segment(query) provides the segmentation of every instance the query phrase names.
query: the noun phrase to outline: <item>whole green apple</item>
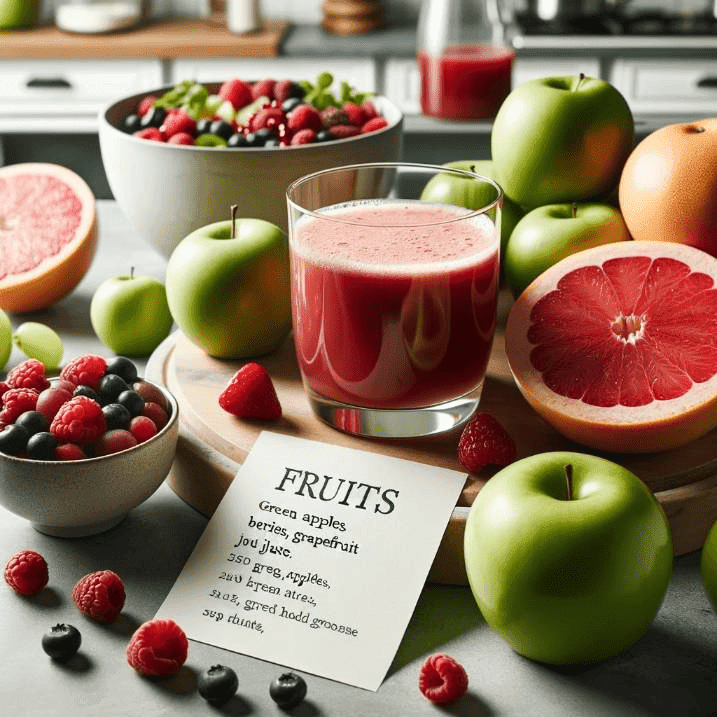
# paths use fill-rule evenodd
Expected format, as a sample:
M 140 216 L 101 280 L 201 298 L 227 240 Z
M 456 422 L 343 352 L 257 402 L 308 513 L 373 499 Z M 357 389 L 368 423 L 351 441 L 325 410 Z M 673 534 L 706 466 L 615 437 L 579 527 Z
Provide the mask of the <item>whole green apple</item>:
M 605 194 L 616 185 L 634 142 L 634 122 L 630 109 L 621 93 L 606 81 L 580 74 L 539 78 L 522 83 L 512 91 L 501 106 L 493 124 L 491 136 L 491 154 L 506 195 L 519 204 L 528 208 L 557 203 L 586 200 Z
M 714 608 L 717 609 L 717 521 L 710 530 L 701 552 L 701 575 L 704 586 Z
M 610 461 L 582 453 L 549 452 L 518 460 L 494 475 L 478 493 L 467 519 L 464 542 L 465 562 L 470 586 L 479 608 L 490 627 L 502 635 L 519 654 L 548 664 L 575 664 L 595 662 L 619 653 L 644 635 L 662 603 L 672 572 L 673 556 L 670 527 L 662 507 L 643 482 L 626 469 Z
M 471 209 L 479 209 L 492 201 L 492 197 L 485 191 L 485 186 L 472 181 L 468 178 L 449 174 L 437 174 L 426 185 L 421 194 L 421 200 L 458 205 Z M 501 219 L 501 256 L 503 256 L 508 240 L 515 226 L 524 213 L 521 207 L 509 198 L 504 195 Z M 461 160 L 445 163 L 445 167 L 458 169 L 471 172 L 478 175 L 484 176 L 500 184 L 494 162 L 490 160 Z
M 120 275 L 106 280 L 100 284 L 93 296 L 90 306 L 90 318 L 93 329 L 102 342 L 117 355 L 140 357 L 148 356 L 170 332 L 173 322 L 169 308 L 164 284 L 157 278 L 150 276 L 137 276 L 132 269 L 129 275 Z
M 12 325 L 8 316 L 1 308 L 0 310 L 0 371 L 4 368 L 11 354 L 13 345 L 12 337 L 13 333 Z
M 196 230 L 179 243 L 169 258 L 166 276 L 167 295 L 172 316 L 189 340 L 201 347 L 210 355 L 218 358 L 237 359 L 266 354 L 278 347 L 290 330 L 291 322 L 289 258 L 287 236 L 278 226 L 260 219 L 243 218 L 212 223 Z
M 539 275 L 562 258 L 582 250 L 604 244 L 631 239 L 619 209 L 606 204 L 591 203 L 547 205 L 531 210 L 518 222 L 511 235 L 504 254 L 504 271 L 508 285 L 515 298 Z

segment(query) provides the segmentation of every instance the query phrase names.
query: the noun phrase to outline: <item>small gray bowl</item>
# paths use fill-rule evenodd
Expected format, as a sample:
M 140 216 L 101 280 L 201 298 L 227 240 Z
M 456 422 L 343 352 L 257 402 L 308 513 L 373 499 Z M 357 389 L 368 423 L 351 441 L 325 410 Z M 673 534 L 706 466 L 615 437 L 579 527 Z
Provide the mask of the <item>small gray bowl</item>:
M 7 510 L 30 521 L 33 527 L 40 532 L 59 537 L 83 537 L 103 532 L 119 524 L 129 511 L 151 496 L 159 487 L 169 473 L 174 458 L 178 436 L 178 406 L 174 397 L 159 386 L 170 408 L 169 421 L 154 437 L 132 448 L 110 455 L 73 461 L 40 461 L 0 454 L 0 502 Z

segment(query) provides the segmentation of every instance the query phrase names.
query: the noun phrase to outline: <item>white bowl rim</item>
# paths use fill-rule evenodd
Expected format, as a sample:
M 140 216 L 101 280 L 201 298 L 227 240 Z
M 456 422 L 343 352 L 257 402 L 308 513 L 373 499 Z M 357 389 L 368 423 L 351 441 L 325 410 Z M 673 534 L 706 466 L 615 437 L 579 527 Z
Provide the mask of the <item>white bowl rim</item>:
M 390 122 L 387 126 L 369 133 L 356 135 L 351 137 L 299 145 L 267 148 L 263 147 L 237 147 L 239 148 L 171 144 L 164 142 L 154 142 L 157 146 L 165 147 L 172 151 L 190 151 L 201 152 L 207 150 L 215 153 L 234 154 L 238 152 L 248 152 L 252 153 L 270 151 L 292 152 L 326 146 L 334 146 L 338 143 L 345 144 L 358 141 L 394 130 L 398 126 L 402 125 L 404 117 L 402 110 L 393 102 L 383 95 L 375 95 L 369 99 L 379 104 L 379 110 L 383 104 L 396 116 L 392 119 L 386 118 Z M 117 105 L 131 101 L 137 102 L 147 96 L 166 92 L 172 89 L 174 85 L 164 87 L 153 90 L 149 90 L 122 98 L 113 100 L 99 111 L 98 118 L 100 125 L 125 137 L 130 141 L 145 143 L 151 141 L 134 136 L 130 133 L 125 132 L 110 122 L 107 116 Z M 218 86 L 222 83 L 208 82 L 201 82 L 205 86 Z
M 66 461 L 50 460 L 39 460 L 5 454 L 0 454 L 0 460 L 34 467 L 43 466 L 51 466 L 88 465 L 92 463 L 99 462 L 127 454 L 157 441 L 167 433 L 178 419 L 178 404 L 174 396 L 164 387 L 149 381 L 145 381 L 161 391 L 171 408 L 171 413 L 166 424 L 156 434 L 145 441 L 134 446 L 110 454 Z

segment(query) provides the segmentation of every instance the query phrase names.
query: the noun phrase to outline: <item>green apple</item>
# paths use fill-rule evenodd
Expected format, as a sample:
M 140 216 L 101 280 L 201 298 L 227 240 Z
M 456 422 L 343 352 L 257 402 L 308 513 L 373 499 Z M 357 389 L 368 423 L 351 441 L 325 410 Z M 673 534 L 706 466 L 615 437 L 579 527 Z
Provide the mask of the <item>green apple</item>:
M 101 283 L 93 295 L 90 306 L 90 317 L 92 326 L 98 337 L 107 347 L 118 355 L 137 357 L 149 356 L 162 340 L 167 337 L 172 327 L 173 321 L 169 308 L 164 284 L 156 277 L 135 275 L 133 268 L 129 275 L 121 275 L 110 278 Z
M 290 330 L 291 320 L 289 258 L 287 236 L 278 226 L 260 219 L 243 218 L 213 223 L 193 231 L 177 245 L 168 261 L 166 277 L 167 295 L 172 316 L 188 339 L 205 350 L 209 355 L 220 358 L 237 359 L 266 354 L 278 347 Z
M 710 530 L 701 552 L 701 575 L 704 586 L 713 606 L 717 611 L 717 521 Z
M 12 334 L 13 336 L 13 329 L 8 315 L 0 308 L 0 370 L 2 370 L 6 365 L 11 353 L 13 345 Z
M 589 203 L 547 205 L 531 210 L 518 222 L 509 239 L 504 255 L 504 270 L 508 286 L 516 297 L 539 275 L 562 258 L 585 249 L 608 243 L 630 240 L 630 235 L 619 210 L 607 204 Z
M 591 199 L 607 193 L 618 183 L 624 164 L 634 144 L 634 121 L 630 110 L 622 94 L 606 81 L 580 74 L 539 78 L 519 84 L 508 96 L 497 113 L 491 132 L 491 154 L 506 195 L 521 205 L 531 209 L 542 205 Z
M 446 173 L 434 176 L 426 185 L 421 194 L 421 200 L 458 205 L 471 209 L 479 209 L 492 201 L 492 197 L 484 191 L 485 187 L 476 182 L 472 182 L 470 178 Z M 524 213 L 520 206 L 504 195 L 501 217 L 501 256 L 503 256 L 508 240 L 513 229 Z M 490 160 L 461 160 L 445 163 L 445 167 L 468 171 L 491 179 L 500 185 L 500 180 L 497 174 L 494 162 Z
M 646 632 L 662 603 L 672 572 L 673 557 L 671 533 L 663 508 L 643 482 L 628 470 L 611 461 L 586 454 L 570 452 L 547 452 L 516 461 L 493 476 L 477 495 L 466 523 L 464 543 L 465 563 L 470 586 L 478 606 L 489 626 L 501 634 L 520 655 L 548 664 L 579 664 L 595 662 L 613 656 L 634 643 Z

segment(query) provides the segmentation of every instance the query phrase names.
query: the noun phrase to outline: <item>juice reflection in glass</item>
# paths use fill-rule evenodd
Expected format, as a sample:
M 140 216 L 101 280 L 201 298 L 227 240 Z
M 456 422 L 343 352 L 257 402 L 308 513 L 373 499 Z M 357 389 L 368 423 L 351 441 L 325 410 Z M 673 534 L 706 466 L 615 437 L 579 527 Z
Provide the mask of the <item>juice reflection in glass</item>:
M 419 165 L 384 164 L 337 168 L 298 180 L 289 190 L 293 328 L 298 363 L 312 406 L 321 419 L 347 432 L 386 437 L 427 435 L 453 429 L 467 420 L 478 405 L 495 329 L 499 266 L 500 188 L 491 181 L 456 170 L 459 180 L 481 182 L 484 195 L 493 201 L 476 211 L 453 205 L 424 202 L 415 197 L 435 174 L 453 172 L 444 168 Z

